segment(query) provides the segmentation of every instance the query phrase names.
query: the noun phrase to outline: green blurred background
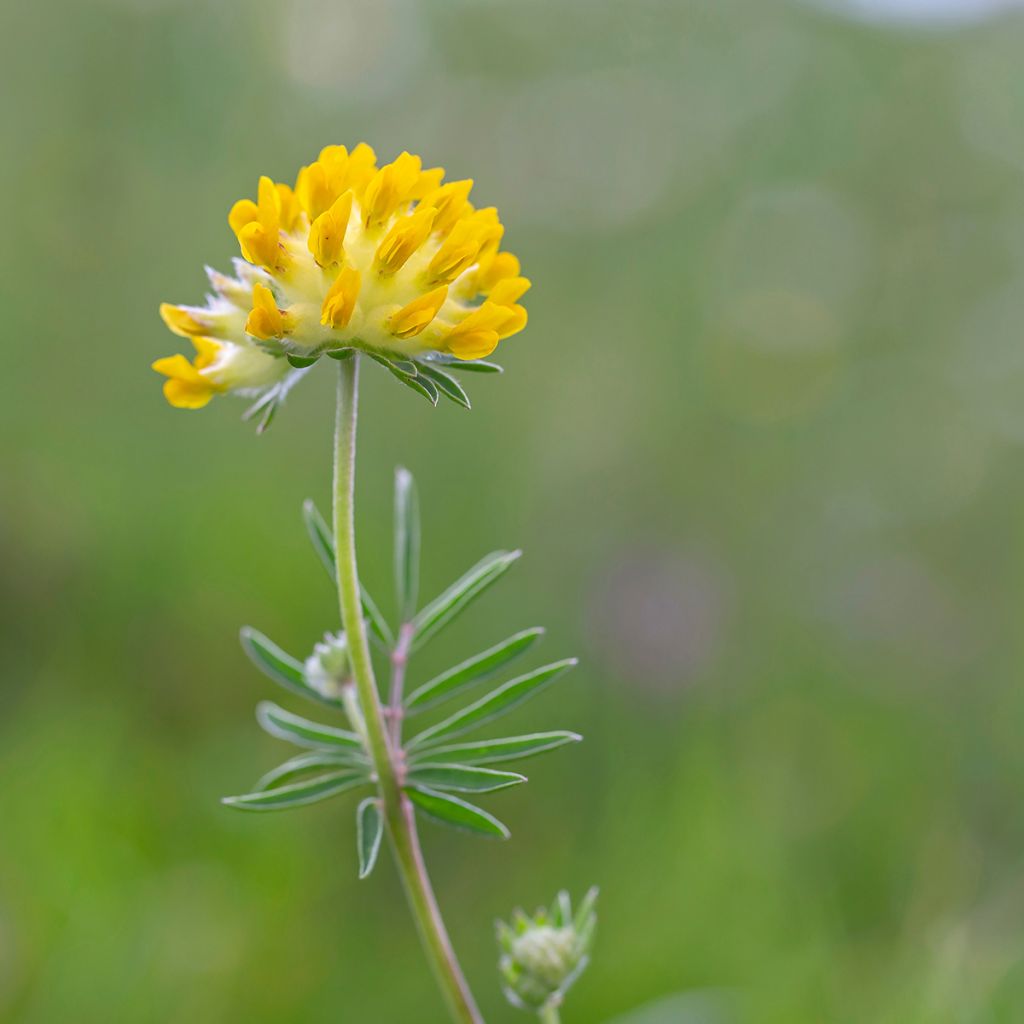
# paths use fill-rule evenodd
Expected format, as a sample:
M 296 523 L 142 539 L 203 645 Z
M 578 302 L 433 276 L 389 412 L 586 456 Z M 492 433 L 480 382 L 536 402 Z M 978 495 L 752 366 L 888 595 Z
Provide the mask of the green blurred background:
M 264 173 L 287 180 L 326 143 L 368 141 L 387 159 L 405 147 L 476 182 L 477 201 L 498 204 L 533 287 L 529 331 L 502 346 L 503 379 L 473 378 L 474 412 L 428 407 L 375 371 L 365 378 L 359 494 L 361 561 L 370 589 L 387 596 L 391 471 L 401 461 L 417 474 L 424 511 L 426 597 L 492 547 L 522 545 L 527 555 L 507 580 L 428 650 L 416 680 L 525 625 L 548 624 L 543 655 L 581 654 L 583 668 L 509 724 L 580 729 L 587 742 L 530 765 L 531 784 L 488 803 L 513 828 L 512 842 L 494 845 L 424 826 L 427 851 L 456 942 L 490 1021 L 522 1019 L 499 995 L 490 921 L 513 906 L 602 885 L 597 960 L 568 1003 L 566 1024 L 598 1024 L 677 992 L 642 1024 L 861 1022 L 955 1024 L 1024 1021 L 1024 692 L 1024 526 L 1024 21 L 979 0 L 860 0 L 866 16 L 771 0 L 589 2 L 57 0 L 6 6 L 0 43 L 3 187 L 0 538 L 0 1019 L 19 1022 L 442 1022 L 391 866 L 357 883 L 350 800 L 279 816 L 234 815 L 217 805 L 287 754 L 252 721 L 255 701 L 276 696 L 238 650 L 237 627 L 250 622 L 298 654 L 337 622 L 330 587 L 304 536 L 298 512 L 306 495 L 327 505 L 332 396 L 330 367 L 318 368 L 263 438 L 238 421 L 241 404 L 223 398 L 199 414 L 170 410 L 148 362 L 177 348 L 155 313 L 160 300 L 198 301 L 206 262 L 225 267 L 235 251 L 225 212 Z

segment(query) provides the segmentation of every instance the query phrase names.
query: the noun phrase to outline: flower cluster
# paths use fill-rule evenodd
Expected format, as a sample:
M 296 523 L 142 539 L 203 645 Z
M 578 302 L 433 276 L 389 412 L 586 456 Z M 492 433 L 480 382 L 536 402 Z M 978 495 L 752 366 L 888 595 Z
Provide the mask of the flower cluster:
M 180 354 L 158 360 L 152 367 L 168 378 L 163 389 L 172 406 L 200 408 L 216 393 L 228 391 L 259 394 L 280 386 L 293 366 L 326 353 L 362 349 L 389 358 L 407 360 L 429 353 L 445 353 L 463 361 L 483 358 L 526 325 L 526 310 L 518 301 L 529 287 L 515 256 L 500 249 L 503 228 L 494 207 L 478 209 L 469 201 L 472 180 L 445 182 L 442 168 L 424 169 L 420 158 L 407 153 L 379 168 L 372 148 L 361 143 L 350 152 L 343 146 L 327 146 L 316 161 L 300 170 L 294 187 L 261 177 L 256 200 L 241 199 L 228 215 L 244 259 L 235 261 L 235 278 L 207 270 L 214 291 L 203 307 L 163 304 L 160 313 L 172 332 L 191 339 L 197 353 L 191 362 Z

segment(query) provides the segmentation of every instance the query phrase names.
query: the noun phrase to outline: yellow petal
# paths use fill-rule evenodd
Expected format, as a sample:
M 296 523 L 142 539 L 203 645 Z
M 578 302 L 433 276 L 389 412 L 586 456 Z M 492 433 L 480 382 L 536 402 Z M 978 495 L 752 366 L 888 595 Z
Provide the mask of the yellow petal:
M 200 370 L 212 364 L 216 359 L 222 347 L 220 343 L 213 339 L 207 337 L 193 336 L 191 340 L 197 354 L 193 364 L 196 370 Z
M 327 294 L 322 305 L 321 325 L 339 329 L 347 326 L 353 314 L 360 290 L 361 278 L 359 271 L 347 266 L 342 268 Z
M 254 222 L 245 226 L 238 235 L 239 244 L 243 257 L 249 262 L 273 270 L 279 269 L 284 261 L 285 254 L 279 243 L 279 236 L 275 231 L 272 235 L 260 222 Z
M 157 372 L 170 378 L 196 382 L 202 380 L 201 376 L 184 355 L 180 354 L 160 358 L 151 364 L 151 368 Z
M 287 232 L 293 230 L 297 224 L 301 209 L 300 205 L 293 191 L 287 184 L 277 183 L 275 187 L 277 191 L 282 229 Z
M 316 162 L 300 169 L 296 182 L 295 193 L 299 203 L 309 216 L 311 221 L 319 217 L 330 204 L 330 192 L 328 186 L 326 169 L 321 162 Z
M 464 318 L 450 333 L 447 340 L 452 351 L 459 355 L 459 346 L 465 346 L 464 338 L 468 337 L 475 338 L 483 332 L 493 332 L 496 336 L 496 340 L 510 336 L 522 330 L 527 324 L 527 312 L 522 305 L 503 306 L 489 300 Z
M 278 307 L 272 291 L 264 285 L 258 283 L 253 286 L 253 307 L 246 321 L 245 329 L 247 333 L 262 340 L 284 337 L 289 332 L 289 325 L 286 320 L 286 314 Z
M 436 213 L 431 207 L 424 208 L 420 205 L 414 213 L 398 220 L 389 231 L 376 251 L 376 260 L 379 272 L 388 275 L 396 273 L 429 236 Z
M 362 208 L 363 220 L 366 227 L 378 226 L 384 223 L 397 209 L 403 203 L 408 201 L 420 175 L 422 163 L 419 157 L 403 152 L 393 163 L 386 165 L 376 172 L 367 184 L 363 195 Z
M 246 225 L 258 219 L 259 214 L 257 205 L 251 199 L 241 199 L 234 204 L 229 212 L 228 223 L 237 236 Z
M 438 211 L 434 225 L 434 231 L 443 236 L 448 234 L 460 218 L 473 211 L 467 199 L 474 184 L 471 178 L 447 183 L 424 196 L 422 203 L 433 207 Z
M 476 288 L 480 293 L 488 294 L 500 280 L 520 275 L 520 262 L 516 256 L 509 252 L 494 252 L 480 262 L 476 277 Z
M 468 218 L 458 221 L 431 261 L 427 269 L 427 277 L 432 283 L 449 283 L 476 261 L 486 237 L 479 225 Z
M 420 333 L 431 323 L 446 300 L 448 292 L 447 286 L 442 286 L 417 298 L 393 314 L 388 321 L 388 329 L 392 335 L 404 339 L 414 337 Z
M 526 277 L 511 277 L 500 281 L 490 290 L 489 299 L 499 305 L 510 306 L 517 302 L 531 287 L 531 282 Z
M 409 192 L 409 198 L 419 200 L 434 191 L 440 186 L 445 174 L 444 168 L 432 168 L 421 171 L 417 180 Z
M 482 329 L 478 329 L 451 336 L 447 340 L 448 349 L 458 358 L 465 360 L 483 358 L 491 354 L 497 346 L 499 339 L 497 331 Z
M 259 220 L 268 235 L 273 236 L 275 240 L 280 227 L 281 200 L 275 184 L 268 176 L 261 176 L 259 180 L 257 201 Z
M 207 381 L 194 382 L 177 379 L 164 381 L 163 392 L 169 404 L 175 408 L 190 409 L 199 409 L 208 404 L 217 389 Z
M 347 162 L 348 158 L 348 153 L 347 148 L 343 145 L 329 145 L 322 148 L 317 159 L 324 164 L 343 164 Z
M 346 179 L 349 187 L 352 187 L 358 197 L 362 196 L 365 189 L 376 172 L 376 155 L 373 149 L 365 143 L 360 143 L 351 151 L 346 168 Z
M 162 302 L 159 309 L 161 317 L 170 330 L 177 335 L 185 337 L 203 333 L 209 327 L 196 316 L 201 311 L 185 307 Z
M 344 256 L 344 242 L 353 202 L 353 193 L 348 191 L 332 204 L 330 208 L 316 218 L 311 227 L 308 240 L 308 247 L 317 263 L 324 268 L 334 266 L 341 262 Z
M 506 317 L 496 328 L 500 338 L 505 339 L 521 331 L 526 327 L 528 319 L 527 310 L 521 305 L 512 305 L 507 307 L 503 307 L 506 311 Z

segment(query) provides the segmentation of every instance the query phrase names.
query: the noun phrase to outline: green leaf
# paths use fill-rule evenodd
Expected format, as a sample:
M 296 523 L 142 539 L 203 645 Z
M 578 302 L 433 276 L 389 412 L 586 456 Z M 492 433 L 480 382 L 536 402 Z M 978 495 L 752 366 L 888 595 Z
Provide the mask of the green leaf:
M 436 408 L 439 396 L 437 387 L 428 379 L 417 376 L 411 376 L 392 369 L 392 375 L 402 383 L 425 398 Z
M 349 359 L 355 354 L 355 348 L 341 348 L 326 351 L 326 355 L 335 360 L 342 361 Z
M 417 492 L 412 474 L 403 467 L 397 467 L 395 475 L 394 518 L 394 563 L 397 601 L 401 623 L 410 621 L 415 611 L 418 589 L 420 550 L 420 521 Z
M 272 642 L 264 635 L 251 627 L 247 626 L 240 631 L 240 641 L 243 649 L 258 669 L 274 681 L 288 690 L 321 704 L 335 709 L 342 706 L 339 700 L 323 695 L 307 683 L 303 665 Z
M 526 782 L 527 778 L 520 774 L 479 767 L 472 767 L 456 764 L 430 762 L 417 765 L 409 772 L 409 779 L 414 784 L 426 785 L 431 788 L 443 791 L 468 792 L 491 792 L 511 787 Z
M 287 711 L 272 702 L 264 701 L 257 706 L 256 717 L 261 727 L 270 734 L 293 743 L 299 746 L 313 748 L 333 748 L 340 747 L 362 751 L 361 741 L 355 733 L 311 721 Z
M 451 621 L 468 605 L 506 572 L 521 555 L 519 550 L 510 552 L 496 551 L 482 559 L 458 580 L 420 611 L 413 621 L 413 650 L 420 646 Z
M 457 735 L 506 713 L 536 694 L 576 664 L 578 659 L 570 658 L 540 668 L 507 682 L 476 702 L 462 709 L 443 721 L 428 728 L 410 741 L 409 747 L 421 747 L 430 740 L 447 735 Z
M 283 786 L 288 782 L 319 769 L 339 769 L 343 768 L 358 769 L 368 778 L 369 774 L 369 766 L 364 757 L 354 751 L 350 752 L 344 751 L 333 753 L 317 751 L 297 755 L 263 775 L 252 789 L 256 791 L 262 791 Z
M 430 356 L 432 362 L 459 370 L 483 373 L 504 373 L 503 366 L 484 360 L 461 360 L 456 357 L 442 354 Z
M 335 549 L 333 533 L 310 498 L 303 503 L 303 517 L 310 539 L 317 554 L 332 579 L 336 579 Z M 372 633 L 388 651 L 394 647 L 394 638 L 385 618 L 365 588 L 360 584 L 361 601 L 364 614 Z
M 333 580 L 336 575 L 334 541 L 332 532 L 311 499 L 307 499 L 303 504 L 303 519 L 313 547 L 325 568 Z
M 318 360 L 320 356 L 302 356 L 289 354 L 285 357 L 291 366 L 297 368 L 305 368 L 314 365 Z
M 578 933 L 582 933 L 587 929 L 592 928 L 596 904 L 599 894 L 598 886 L 592 886 L 585 895 L 578 907 L 573 922 L 573 926 Z
M 418 372 L 416 363 L 398 358 L 379 352 L 367 352 L 371 359 L 387 369 L 391 372 L 405 375 L 411 377 L 416 377 Z
M 438 390 L 430 380 L 419 377 L 415 363 L 399 360 L 393 360 L 378 353 L 368 352 L 370 357 L 384 367 L 399 381 L 430 401 L 432 405 L 436 406 L 438 401 Z
M 556 899 L 551 908 L 553 919 L 553 924 L 560 928 L 569 926 L 572 922 L 572 915 L 571 900 L 569 894 L 566 890 L 562 890 L 557 894 Z
M 422 786 L 408 786 L 406 791 L 411 801 L 422 811 L 439 822 L 459 829 L 504 839 L 509 838 L 510 833 L 506 826 L 485 811 L 457 797 L 441 793 Z
M 338 771 L 321 776 L 314 779 L 260 792 L 222 798 L 222 803 L 241 810 L 254 811 L 264 811 L 283 810 L 318 802 L 365 783 L 365 775 L 348 771 Z
M 438 760 L 458 762 L 464 764 L 480 764 L 505 762 L 529 758 L 582 740 L 579 734 L 567 731 L 551 731 L 497 739 L 438 746 L 426 745 L 411 754 L 410 763 L 415 764 L 420 760 Z
M 274 387 L 259 398 L 242 414 L 243 421 L 248 421 L 259 417 L 257 424 L 257 433 L 261 434 L 269 427 L 282 401 L 282 395 L 280 387 Z
M 422 711 L 437 704 L 490 675 L 530 648 L 545 632 L 542 627 L 535 627 L 517 633 L 496 645 L 466 660 L 435 677 L 415 690 L 407 699 L 406 706 L 409 711 Z
M 471 409 L 471 402 L 466 392 L 456 379 L 438 368 L 425 363 L 419 363 L 420 374 L 428 378 L 436 387 L 438 391 L 451 401 L 467 409 Z
M 357 810 L 357 846 L 359 861 L 359 879 L 366 878 L 373 870 L 380 850 L 383 833 L 383 820 L 377 798 L 370 797 L 362 801 Z

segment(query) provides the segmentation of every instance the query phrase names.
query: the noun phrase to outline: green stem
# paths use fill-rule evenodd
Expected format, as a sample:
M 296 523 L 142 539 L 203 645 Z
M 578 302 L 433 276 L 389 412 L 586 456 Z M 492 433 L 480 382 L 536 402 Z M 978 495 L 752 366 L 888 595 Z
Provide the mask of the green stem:
M 557 1004 L 550 1003 L 543 1007 L 539 1012 L 539 1021 L 543 1024 L 560 1024 L 561 1020 Z
M 354 504 L 359 355 L 339 362 L 336 424 L 333 510 L 336 569 L 341 615 L 348 641 L 357 694 L 364 720 L 367 746 L 378 781 L 379 792 L 391 846 L 425 950 L 454 1020 L 460 1024 L 484 1024 L 452 948 L 425 866 L 412 805 L 403 793 L 399 776 L 400 761 L 389 740 L 374 673 L 362 610 L 355 546 Z

